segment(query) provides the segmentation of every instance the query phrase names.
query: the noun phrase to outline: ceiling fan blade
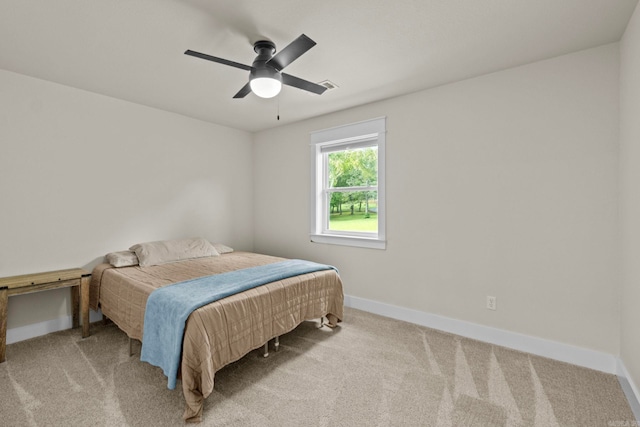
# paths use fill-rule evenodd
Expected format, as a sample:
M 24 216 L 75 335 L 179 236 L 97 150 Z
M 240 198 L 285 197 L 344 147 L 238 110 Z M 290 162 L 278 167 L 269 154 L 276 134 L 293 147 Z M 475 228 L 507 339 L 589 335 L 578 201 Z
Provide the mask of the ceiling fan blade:
M 233 98 L 243 98 L 250 93 L 251 93 L 251 90 L 250 83 L 247 83 L 246 85 L 242 87 L 239 92 L 235 94 Z
M 304 34 L 303 34 L 273 56 L 267 63 L 279 70 L 283 69 L 298 58 L 303 54 L 317 44 L 315 42 Z
M 183 52 L 188 55 L 207 60 L 238 68 L 249 71 L 253 68 L 247 65 L 209 55 L 194 51 L 190 50 Z
M 282 79 L 283 84 L 284 84 L 304 90 L 315 93 L 319 95 L 325 92 L 328 89 L 325 87 L 299 78 L 285 73 L 281 73 Z

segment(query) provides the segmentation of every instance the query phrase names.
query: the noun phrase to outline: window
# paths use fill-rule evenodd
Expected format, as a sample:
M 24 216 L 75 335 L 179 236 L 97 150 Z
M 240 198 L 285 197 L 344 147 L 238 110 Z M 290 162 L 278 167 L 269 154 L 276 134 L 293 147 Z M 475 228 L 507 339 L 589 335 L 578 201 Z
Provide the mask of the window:
M 385 137 L 385 117 L 315 132 L 311 133 L 311 228 L 310 235 L 313 242 L 337 244 L 382 249 L 386 247 L 385 234 L 385 196 L 384 181 Z

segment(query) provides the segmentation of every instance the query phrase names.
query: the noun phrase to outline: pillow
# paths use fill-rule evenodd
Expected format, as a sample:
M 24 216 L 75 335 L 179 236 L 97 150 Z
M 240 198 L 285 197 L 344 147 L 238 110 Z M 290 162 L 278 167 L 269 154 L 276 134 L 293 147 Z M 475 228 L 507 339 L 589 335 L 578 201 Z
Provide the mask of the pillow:
M 130 248 L 137 255 L 140 267 L 150 266 L 173 262 L 188 259 L 215 256 L 220 256 L 212 244 L 202 238 L 188 238 L 186 239 L 180 239 L 150 242 L 142 243 L 134 245 Z
M 219 243 L 217 243 L 213 244 L 214 247 L 219 254 L 223 254 L 230 253 L 234 251 L 234 249 L 223 244 Z
M 121 251 L 117 252 L 113 252 L 106 255 L 106 261 L 114 267 L 121 267 L 134 266 L 139 264 L 138 258 L 134 252 L 130 251 Z

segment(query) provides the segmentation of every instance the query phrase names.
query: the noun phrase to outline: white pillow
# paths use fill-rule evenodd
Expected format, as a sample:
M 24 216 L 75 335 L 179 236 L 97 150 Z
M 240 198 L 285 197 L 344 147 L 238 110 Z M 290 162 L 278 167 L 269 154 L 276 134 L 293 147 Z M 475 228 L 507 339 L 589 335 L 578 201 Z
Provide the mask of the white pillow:
M 187 238 L 152 242 L 140 243 L 132 246 L 130 250 L 134 251 L 138 258 L 140 267 L 150 266 L 173 262 L 188 259 L 207 257 L 220 255 L 215 248 L 206 240 L 202 238 Z
M 134 266 L 139 264 L 138 258 L 134 251 L 121 251 L 117 252 L 113 252 L 106 255 L 106 261 L 114 267 L 121 267 Z

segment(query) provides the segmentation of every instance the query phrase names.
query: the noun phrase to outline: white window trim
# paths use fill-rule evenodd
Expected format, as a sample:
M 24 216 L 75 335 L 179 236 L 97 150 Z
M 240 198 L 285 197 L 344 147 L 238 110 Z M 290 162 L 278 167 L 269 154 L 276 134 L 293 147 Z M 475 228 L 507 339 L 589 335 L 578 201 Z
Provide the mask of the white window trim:
M 310 227 L 310 238 L 312 242 L 370 248 L 379 249 L 386 249 L 385 173 L 385 157 L 386 117 L 378 118 L 319 131 L 312 132 L 310 140 L 311 156 Z M 322 207 L 323 187 L 323 180 L 326 172 L 323 168 L 322 153 L 337 150 L 352 141 L 356 146 L 373 145 L 370 141 L 375 141 L 378 148 L 378 231 L 377 236 L 367 233 L 349 233 L 323 230 L 326 213 L 318 211 Z

